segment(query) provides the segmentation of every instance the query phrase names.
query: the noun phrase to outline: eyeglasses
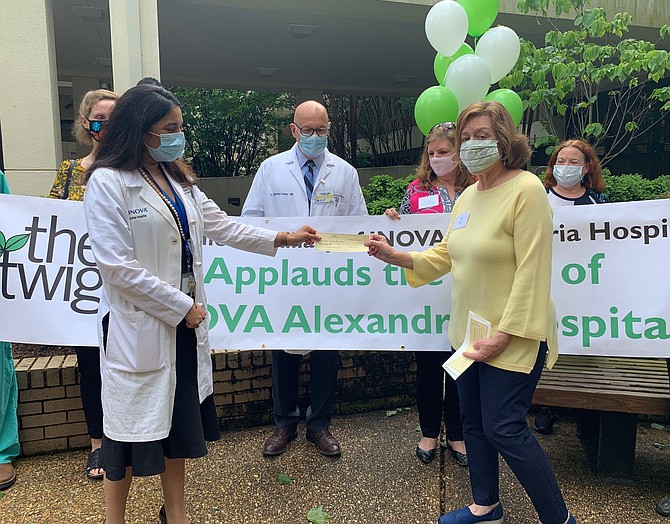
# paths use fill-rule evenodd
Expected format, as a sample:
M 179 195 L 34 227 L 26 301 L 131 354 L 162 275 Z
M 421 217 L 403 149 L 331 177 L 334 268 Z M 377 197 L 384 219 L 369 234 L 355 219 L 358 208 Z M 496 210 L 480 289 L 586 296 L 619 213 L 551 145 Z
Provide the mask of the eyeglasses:
M 439 123 L 435 125 L 431 128 L 431 133 L 435 128 L 439 127 L 442 127 L 448 130 L 456 129 L 456 124 L 453 122 L 442 122 L 444 123 Z
M 314 129 L 310 127 L 302 127 L 297 124 L 293 121 L 293 125 L 298 129 L 301 136 L 306 137 L 311 137 L 315 132 L 318 137 L 329 137 L 330 127 L 323 127 L 318 129 Z

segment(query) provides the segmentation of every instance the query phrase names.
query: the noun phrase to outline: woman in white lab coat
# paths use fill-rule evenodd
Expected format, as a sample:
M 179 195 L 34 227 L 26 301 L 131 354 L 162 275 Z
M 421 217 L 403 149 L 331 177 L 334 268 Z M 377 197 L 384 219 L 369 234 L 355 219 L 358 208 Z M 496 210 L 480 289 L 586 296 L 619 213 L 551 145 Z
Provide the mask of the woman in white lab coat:
M 212 373 L 206 321 L 206 298 L 203 286 L 202 237 L 240 249 L 274 256 L 277 247 L 311 244 L 319 237 L 306 225 L 294 233 L 273 231 L 234 222 L 196 187 L 194 175 L 182 160 L 184 141 L 180 103 L 170 92 L 160 87 L 144 85 L 131 88 L 120 98 L 110 116 L 95 163 L 89 168 L 84 208 L 91 244 L 104 287 L 99 310 L 104 435 L 102 450 L 108 524 L 124 523 L 125 507 L 132 477 L 160 474 L 165 502 L 159 513 L 160 521 L 172 524 L 188 524 L 184 500 L 184 459 L 206 455 L 205 441 L 217 440 L 220 435 L 213 399 Z

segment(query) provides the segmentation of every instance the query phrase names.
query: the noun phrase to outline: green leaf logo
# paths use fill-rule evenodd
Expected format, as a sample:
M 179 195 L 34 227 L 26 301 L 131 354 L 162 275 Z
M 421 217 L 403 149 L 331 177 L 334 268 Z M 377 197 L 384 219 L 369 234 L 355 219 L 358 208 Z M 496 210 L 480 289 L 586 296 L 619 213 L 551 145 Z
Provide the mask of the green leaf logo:
M 6 253 L 19 250 L 26 245 L 30 237 L 30 233 L 15 235 L 7 239 L 2 231 L 0 231 L 0 257 Z

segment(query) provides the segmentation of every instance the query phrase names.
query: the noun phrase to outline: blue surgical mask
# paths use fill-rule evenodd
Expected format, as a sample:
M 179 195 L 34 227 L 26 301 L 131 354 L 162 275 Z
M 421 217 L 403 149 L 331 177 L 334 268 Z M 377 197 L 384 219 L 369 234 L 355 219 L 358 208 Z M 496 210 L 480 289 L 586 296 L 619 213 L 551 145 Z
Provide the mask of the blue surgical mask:
M 328 141 L 328 137 L 320 137 L 314 133 L 311 137 L 300 136 L 298 145 L 303 153 L 310 158 L 315 158 L 321 154 L 326 148 Z
M 564 165 L 555 165 L 553 168 L 553 174 L 559 186 L 566 188 L 570 188 L 580 183 L 583 179 L 582 173 L 583 169 L 583 166 Z
M 160 144 L 157 148 L 153 148 L 145 144 L 152 158 L 158 162 L 172 162 L 182 157 L 185 149 L 185 136 L 183 132 L 169 133 L 160 135 L 149 131 L 149 133 L 159 137 L 160 139 Z

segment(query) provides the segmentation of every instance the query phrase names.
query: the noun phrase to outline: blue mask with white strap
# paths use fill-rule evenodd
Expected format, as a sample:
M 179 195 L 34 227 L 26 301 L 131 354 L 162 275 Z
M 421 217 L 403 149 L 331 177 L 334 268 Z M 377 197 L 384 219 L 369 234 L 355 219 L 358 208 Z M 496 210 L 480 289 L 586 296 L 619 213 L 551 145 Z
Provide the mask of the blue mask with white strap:
M 145 143 L 151 157 L 158 162 L 172 162 L 177 160 L 183 156 L 185 145 L 185 136 L 183 132 L 169 133 L 160 135 L 149 131 L 149 133 L 160 138 L 160 144 L 157 148 L 153 148 Z

